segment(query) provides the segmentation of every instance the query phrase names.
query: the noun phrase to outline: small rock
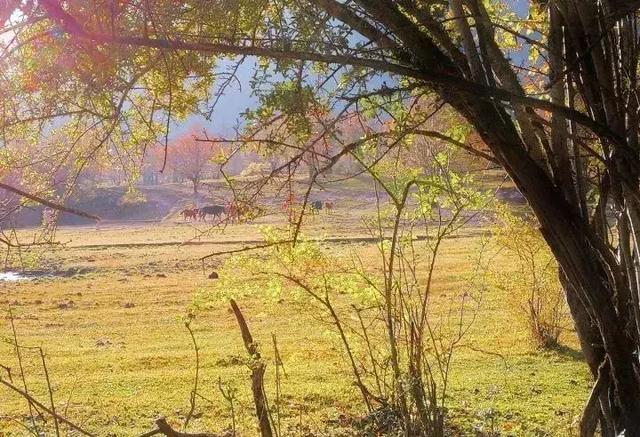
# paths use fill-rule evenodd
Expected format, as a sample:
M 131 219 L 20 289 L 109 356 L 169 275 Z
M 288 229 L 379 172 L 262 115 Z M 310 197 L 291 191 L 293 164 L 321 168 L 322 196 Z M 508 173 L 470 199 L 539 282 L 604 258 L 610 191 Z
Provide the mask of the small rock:
M 160 273 L 156 274 L 156 277 L 162 278 L 166 278 L 167 276 L 167 275 L 163 273 Z
M 124 308 L 131 308 L 135 307 L 135 304 L 131 302 L 128 302 L 123 305 Z
M 540 394 L 542 393 L 542 389 L 541 389 L 537 387 L 532 387 L 531 390 L 532 393 L 536 394 Z
M 208 279 L 218 279 L 219 277 L 218 273 L 216 271 L 212 271 L 208 276 Z

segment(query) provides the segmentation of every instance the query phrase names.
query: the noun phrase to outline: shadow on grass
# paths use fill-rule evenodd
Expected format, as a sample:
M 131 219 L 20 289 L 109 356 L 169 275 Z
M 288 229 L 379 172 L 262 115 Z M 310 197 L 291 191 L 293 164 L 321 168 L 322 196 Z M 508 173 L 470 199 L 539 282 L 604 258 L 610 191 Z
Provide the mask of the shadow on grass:
M 584 355 L 581 350 L 572 348 L 565 345 L 559 344 L 546 350 L 549 352 L 555 353 L 563 357 L 575 360 L 576 361 L 584 361 Z

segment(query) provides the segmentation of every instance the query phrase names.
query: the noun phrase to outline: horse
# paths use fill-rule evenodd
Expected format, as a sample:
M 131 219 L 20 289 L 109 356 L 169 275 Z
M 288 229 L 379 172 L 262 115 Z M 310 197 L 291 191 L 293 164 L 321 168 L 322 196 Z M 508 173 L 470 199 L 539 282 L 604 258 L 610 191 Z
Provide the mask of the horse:
M 189 220 L 193 219 L 195 220 L 197 218 L 199 209 L 195 208 L 190 208 L 192 209 L 185 209 L 181 211 L 180 215 L 182 215 L 185 220 Z
M 199 219 L 206 221 L 206 216 L 211 214 L 214 218 L 222 216 L 226 211 L 225 207 L 221 205 L 209 205 L 199 209 Z

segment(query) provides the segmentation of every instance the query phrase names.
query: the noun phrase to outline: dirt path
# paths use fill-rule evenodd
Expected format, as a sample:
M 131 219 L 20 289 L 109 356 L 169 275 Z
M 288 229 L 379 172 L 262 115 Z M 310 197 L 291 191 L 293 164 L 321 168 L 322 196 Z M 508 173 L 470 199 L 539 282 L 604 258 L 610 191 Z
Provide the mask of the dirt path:
M 259 245 L 266 243 L 263 239 L 227 239 L 225 240 L 198 240 L 176 241 L 144 242 L 118 243 L 69 245 L 65 246 L 70 249 L 85 249 L 128 248 L 160 247 L 169 246 L 194 246 L 217 245 L 244 245 L 248 244 Z M 307 238 L 306 241 L 322 243 L 375 243 L 380 241 L 380 237 L 362 236 L 351 236 L 347 237 L 335 237 L 313 238 Z M 450 236 L 447 238 L 457 238 L 472 237 L 487 234 L 488 230 L 477 229 L 463 234 Z M 421 241 L 426 239 L 427 235 L 417 235 L 414 240 Z

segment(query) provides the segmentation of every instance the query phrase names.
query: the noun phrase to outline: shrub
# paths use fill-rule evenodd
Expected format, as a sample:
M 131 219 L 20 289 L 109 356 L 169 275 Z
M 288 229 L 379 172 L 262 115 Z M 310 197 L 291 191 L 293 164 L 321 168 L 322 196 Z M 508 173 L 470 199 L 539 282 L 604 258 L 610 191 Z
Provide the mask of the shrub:
M 558 278 L 558 267 L 552 254 L 541 234 L 537 228 L 537 224 L 531 216 L 516 216 L 502 205 L 497 211 L 497 223 L 493 230 L 493 239 L 498 249 L 510 262 L 514 269 L 504 270 L 502 263 L 493 263 L 490 272 L 496 286 L 507 293 L 507 302 L 515 311 L 527 326 L 532 340 L 536 347 L 547 349 L 557 347 L 560 335 L 568 320 L 566 303 L 563 291 Z

